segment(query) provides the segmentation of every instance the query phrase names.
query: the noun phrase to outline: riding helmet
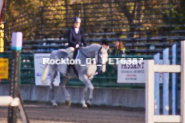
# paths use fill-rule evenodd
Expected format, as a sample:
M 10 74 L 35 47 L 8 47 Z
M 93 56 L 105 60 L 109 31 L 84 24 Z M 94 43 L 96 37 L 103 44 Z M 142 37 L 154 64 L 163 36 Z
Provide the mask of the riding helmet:
M 75 23 L 76 22 L 81 23 L 81 21 L 80 17 L 75 16 L 75 17 L 72 18 L 72 22 Z

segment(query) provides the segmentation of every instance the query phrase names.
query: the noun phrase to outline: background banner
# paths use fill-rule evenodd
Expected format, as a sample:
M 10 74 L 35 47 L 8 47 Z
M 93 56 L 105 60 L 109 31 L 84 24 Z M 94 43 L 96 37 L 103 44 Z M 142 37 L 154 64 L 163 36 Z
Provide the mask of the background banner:
M 35 75 L 35 84 L 38 85 L 43 85 L 41 81 L 41 77 L 44 69 L 46 65 L 47 64 L 43 64 L 43 58 L 49 58 L 50 54 L 51 53 L 35 53 L 34 56 L 34 61 Z M 60 81 L 60 73 L 58 72 L 56 77 L 54 81 L 54 85 L 57 86 L 59 85 Z M 46 85 L 50 85 L 50 76 L 48 72 L 47 83 Z

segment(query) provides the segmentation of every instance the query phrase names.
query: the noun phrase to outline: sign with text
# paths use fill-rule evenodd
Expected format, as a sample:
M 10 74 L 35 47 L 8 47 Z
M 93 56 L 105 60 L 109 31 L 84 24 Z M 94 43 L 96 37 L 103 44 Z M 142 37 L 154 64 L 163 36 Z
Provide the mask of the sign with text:
M 144 68 L 145 70 L 144 66 L 145 68 L 144 64 L 145 66 L 145 60 L 144 60 L 141 62 L 136 64 L 130 63 L 132 64 L 121 64 L 121 62 L 119 62 L 118 66 L 117 64 L 118 69 L 117 67 L 118 72 L 116 73 L 118 73 L 117 78 L 117 82 L 120 83 L 143 83 L 145 82 L 144 71 L 145 73 Z
M 9 60 L 6 58 L 0 58 L 0 79 L 8 79 L 8 70 Z
M 117 83 L 145 83 L 145 66 L 146 60 L 144 60 L 140 63 L 136 64 L 130 63 L 132 64 L 121 64 L 119 61 L 119 64 L 117 66 Z M 163 73 L 159 73 L 159 82 L 162 83 L 163 79 Z M 160 60 L 160 64 L 162 64 L 162 62 L 164 61 Z
M 38 85 L 43 85 L 41 79 L 42 74 L 46 65 L 47 64 L 43 64 L 43 58 L 49 58 L 50 54 L 51 53 L 38 53 L 34 54 L 34 60 L 35 74 L 35 84 Z M 57 86 L 59 86 L 60 80 L 60 73 L 58 72 L 56 77 L 54 81 L 54 85 Z M 46 79 L 47 84 L 45 85 L 50 85 L 51 81 L 50 83 L 50 76 L 48 71 L 47 81 Z

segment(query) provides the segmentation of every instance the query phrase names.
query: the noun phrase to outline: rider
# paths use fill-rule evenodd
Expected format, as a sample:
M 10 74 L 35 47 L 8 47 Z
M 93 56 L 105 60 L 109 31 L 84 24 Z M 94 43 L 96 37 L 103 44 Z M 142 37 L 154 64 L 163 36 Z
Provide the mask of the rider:
M 85 46 L 83 47 L 87 46 L 86 40 L 85 39 L 84 34 L 81 28 L 80 29 L 81 21 L 80 17 L 75 16 L 75 17 L 72 18 L 73 26 L 74 27 L 71 27 L 68 31 L 68 36 L 67 34 L 68 40 L 68 47 L 72 47 L 75 48 L 74 55 L 73 54 L 73 58 L 74 60 L 76 56 L 79 48 L 80 47 Z M 67 71 L 66 75 L 70 74 L 69 73 L 70 67 L 72 65 L 67 65 Z

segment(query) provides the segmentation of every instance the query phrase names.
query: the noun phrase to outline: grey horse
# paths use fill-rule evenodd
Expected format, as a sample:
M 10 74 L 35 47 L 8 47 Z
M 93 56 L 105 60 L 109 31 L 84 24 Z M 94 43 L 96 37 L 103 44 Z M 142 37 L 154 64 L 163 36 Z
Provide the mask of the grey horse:
M 83 91 L 82 99 L 81 101 L 82 107 L 86 108 L 92 104 L 93 94 L 94 87 L 91 81 L 93 78 L 97 69 L 97 66 L 99 66 L 101 71 L 104 73 L 106 70 L 106 63 L 108 60 L 108 52 L 109 46 L 105 47 L 102 45 L 96 44 L 92 44 L 86 47 L 83 47 L 79 49 L 75 60 L 80 60 L 81 62 L 82 63 L 74 64 L 75 69 L 76 67 L 76 73 L 75 70 L 71 68 L 68 76 L 66 75 L 67 65 L 68 64 L 47 64 L 42 75 L 42 83 L 45 84 L 48 73 L 48 71 L 50 75 L 51 87 L 51 102 L 53 106 L 57 106 L 57 103 L 55 102 L 54 91 L 54 80 L 58 71 L 61 73 L 62 73 L 63 77 L 62 82 L 61 80 L 60 85 L 64 92 L 66 100 L 66 104 L 69 105 L 71 104 L 70 97 L 70 96 L 67 90 L 66 89 L 66 84 L 70 78 L 79 78 L 80 81 L 84 83 L 85 87 Z M 60 59 L 62 58 L 67 61 L 68 57 L 68 55 L 65 49 L 60 49 L 62 50 L 55 50 L 51 52 L 50 59 Z M 86 103 L 85 98 L 88 90 L 89 88 L 89 93 L 87 102 Z M 90 59 L 88 58 L 92 58 L 92 62 L 89 62 Z

